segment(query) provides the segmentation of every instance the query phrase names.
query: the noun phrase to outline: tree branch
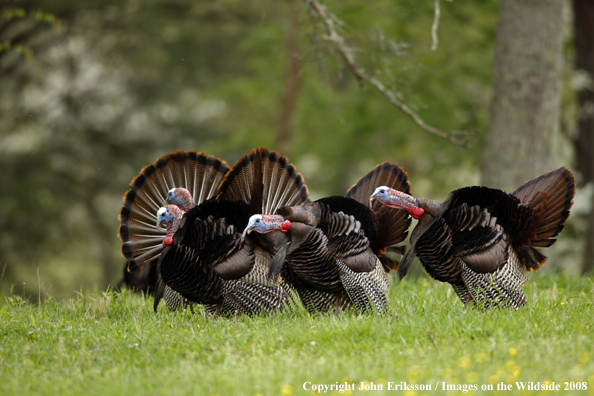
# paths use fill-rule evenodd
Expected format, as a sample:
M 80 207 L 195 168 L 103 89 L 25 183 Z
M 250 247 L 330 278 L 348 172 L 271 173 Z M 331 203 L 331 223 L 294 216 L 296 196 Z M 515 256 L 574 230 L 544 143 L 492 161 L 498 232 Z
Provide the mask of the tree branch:
M 435 0 L 435 8 L 434 21 L 432 27 L 432 40 L 433 42 L 432 47 L 432 51 L 434 51 L 437 49 L 438 41 L 437 31 L 439 22 L 440 12 L 439 0 Z
M 361 67 L 356 63 L 353 49 L 346 43 L 344 37 L 338 33 L 336 26 L 340 21 L 316 0 L 305 0 L 306 5 L 319 17 L 326 31 L 325 40 L 333 44 L 345 61 L 348 68 L 362 85 L 366 83 L 376 88 L 389 102 L 407 115 L 422 129 L 432 134 L 445 139 L 457 145 L 467 147 L 476 131 L 453 131 L 445 132 L 429 125 L 413 110 L 398 98 L 398 93 L 384 86 L 382 82 L 370 75 Z

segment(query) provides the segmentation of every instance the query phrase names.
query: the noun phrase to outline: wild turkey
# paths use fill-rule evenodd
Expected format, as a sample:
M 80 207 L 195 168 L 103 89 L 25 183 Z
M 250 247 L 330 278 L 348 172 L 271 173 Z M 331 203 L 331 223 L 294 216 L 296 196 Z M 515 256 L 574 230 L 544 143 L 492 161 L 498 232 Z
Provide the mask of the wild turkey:
M 269 312 L 283 308 L 284 301 L 290 303 L 291 297 L 282 285 L 268 281 L 269 264 L 277 245 L 274 238 L 242 235 L 251 215 L 257 211 L 269 213 L 284 205 L 297 205 L 308 201 L 308 192 L 301 176 L 284 156 L 259 147 L 243 157 L 232 167 L 219 187 L 217 197 L 204 202 L 185 213 L 178 229 L 172 228 L 173 236 L 172 244 L 166 246 L 158 266 L 159 273 L 165 284 L 191 301 L 206 305 L 207 310 L 215 314 L 230 315 L 236 313 L 255 314 L 265 311 Z M 158 289 L 155 299 L 155 309 L 158 304 L 161 294 Z M 163 219 L 171 226 L 173 219 L 164 215 Z
M 178 150 L 163 156 L 150 165 L 145 166 L 130 184 L 130 190 L 123 196 L 123 205 L 118 217 L 120 222 L 119 237 L 123 243 L 121 253 L 127 260 L 124 270 L 124 278 L 120 283 L 124 282 L 138 290 L 148 290 L 154 292 L 158 278 L 155 264 L 163 248 L 163 241 L 168 231 L 159 228 L 157 218 L 159 209 L 166 204 L 166 200 L 171 199 L 185 210 L 214 196 L 218 186 L 229 169 L 225 161 L 202 153 Z M 182 304 L 181 296 L 177 296 L 175 302 L 172 307 Z M 171 296 L 176 295 L 168 290 L 167 294 Z M 186 205 L 181 205 L 183 197 Z
M 302 302 L 310 312 L 322 312 L 344 308 L 352 304 L 361 313 L 376 311 L 382 315 L 388 308 L 385 295 L 389 288 L 387 271 L 398 266 L 386 256 L 388 248 L 404 240 L 411 220 L 407 212 L 403 210 L 394 210 L 378 204 L 371 209 L 368 205 L 368 197 L 378 185 L 387 184 L 408 194 L 410 187 L 406 174 L 399 166 L 385 162 L 378 166 L 358 181 L 347 193 L 346 197 L 332 196 L 299 206 L 280 208 L 274 216 L 257 215 L 252 217 L 245 232 L 267 233 L 276 230 L 285 231 L 291 240 L 275 256 L 271 270 L 271 277 L 279 274 L 299 292 Z
M 516 309 L 527 304 L 522 288 L 529 278 L 529 271 L 538 269 L 547 259 L 537 248 L 548 247 L 555 242 L 554 238 L 561 232 L 568 217 L 575 191 L 574 175 L 563 167 L 527 181 L 510 194 L 497 189 L 476 186 L 459 189 L 452 192 L 443 203 L 421 198 L 415 198 L 384 186 L 378 188 L 370 198 L 390 207 L 407 209 L 419 221 L 411 236 L 411 250 L 404 256 L 399 272 L 403 278 L 416 254 L 429 274 L 436 280 L 450 283 L 465 305 L 471 300 L 487 308 L 497 306 L 511 306 Z

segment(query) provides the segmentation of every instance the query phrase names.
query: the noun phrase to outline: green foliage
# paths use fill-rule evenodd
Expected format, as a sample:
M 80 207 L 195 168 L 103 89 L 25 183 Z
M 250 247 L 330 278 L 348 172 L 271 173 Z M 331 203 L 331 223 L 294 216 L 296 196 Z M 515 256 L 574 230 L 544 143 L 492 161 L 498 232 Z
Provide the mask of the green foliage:
M 155 314 L 150 299 L 127 293 L 82 294 L 62 301 L 51 298 L 34 305 L 18 296 L 3 297 L 0 306 L 0 388 L 3 395 L 83 394 L 87 395 L 128 394 L 272 395 L 309 394 L 303 391 L 303 383 L 328 384 L 369 381 L 386 386 L 386 382 L 417 384 L 486 384 L 555 381 L 588 382 L 588 394 L 594 394 L 594 324 L 593 285 L 591 280 L 567 276 L 535 277 L 525 289 L 530 304 L 521 311 L 464 309 L 450 286 L 425 279 L 394 284 L 389 292 L 390 313 L 385 316 L 320 315 L 311 317 L 303 310 L 259 317 L 209 318 L 200 311 L 170 313 L 164 308 Z M 375 391 L 374 395 L 393 394 L 393 391 Z M 416 394 L 447 394 L 441 390 Z M 368 393 L 356 391 L 348 394 L 364 395 Z
M 16 9 L 5 9 L 0 11 L 0 18 L 7 20 L 20 19 L 28 17 L 33 19 L 37 21 L 53 24 L 59 22 L 55 15 L 45 12 L 41 10 L 34 10 L 28 11 L 22 8 Z
M 38 9 L 28 11 L 22 8 L 9 8 L 5 9 L 0 9 L 0 27 L 8 25 L 8 22 L 28 18 L 32 20 L 46 24 L 50 24 L 54 27 L 54 31 L 59 30 L 60 24 L 59 19 L 54 15 Z M 28 62 L 31 61 L 32 55 L 32 51 L 29 46 L 19 43 L 15 44 L 10 40 L 0 41 L 0 56 L 3 52 L 10 51 L 12 48 L 16 53 L 23 54 Z

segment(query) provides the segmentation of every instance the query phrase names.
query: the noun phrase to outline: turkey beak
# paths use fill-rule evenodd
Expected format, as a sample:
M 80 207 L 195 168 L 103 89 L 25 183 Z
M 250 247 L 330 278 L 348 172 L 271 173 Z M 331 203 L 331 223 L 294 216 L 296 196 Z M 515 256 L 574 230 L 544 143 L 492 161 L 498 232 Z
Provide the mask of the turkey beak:
M 167 223 L 165 219 L 157 219 L 157 230 L 166 230 L 167 227 Z
M 369 205 L 370 209 L 372 209 L 374 201 L 379 201 L 380 203 L 382 202 L 378 196 L 378 191 L 374 191 L 374 193 L 370 196 L 369 201 Z
M 164 214 L 159 213 L 159 214 L 157 217 L 157 230 L 161 231 L 162 230 L 166 230 L 167 228 L 167 221 L 163 215 Z
M 242 234 L 242 238 L 245 238 L 247 234 L 249 234 L 257 227 L 254 225 L 248 225 L 245 230 L 244 230 Z

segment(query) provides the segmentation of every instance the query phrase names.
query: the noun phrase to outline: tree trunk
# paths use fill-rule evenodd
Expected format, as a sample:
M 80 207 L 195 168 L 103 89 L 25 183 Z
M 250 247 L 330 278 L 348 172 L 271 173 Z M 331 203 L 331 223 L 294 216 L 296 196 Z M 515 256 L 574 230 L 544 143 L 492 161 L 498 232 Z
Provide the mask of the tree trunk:
M 290 4 L 287 24 L 287 46 L 288 64 L 285 91 L 282 98 L 279 131 L 277 143 L 277 149 L 282 153 L 286 153 L 290 145 L 290 134 L 292 126 L 292 121 L 296 103 L 297 93 L 299 85 L 299 74 L 301 66 L 300 55 L 298 45 L 298 12 L 296 0 L 289 0 Z
M 511 191 L 521 183 L 556 166 L 555 147 L 559 135 L 561 90 L 561 74 L 563 58 L 563 16 L 564 2 L 557 0 L 500 0 L 493 83 L 493 93 L 482 168 L 483 185 Z
M 576 71 L 584 76 L 583 83 L 576 89 L 580 108 L 578 123 L 578 135 L 575 140 L 575 145 L 577 160 L 577 170 L 581 176 L 582 184 L 594 183 L 594 59 L 594 0 L 573 0 L 574 18 L 574 29 L 576 56 Z M 587 218 L 587 226 L 584 256 L 582 268 L 582 273 L 594 271 L 594 204 Z

